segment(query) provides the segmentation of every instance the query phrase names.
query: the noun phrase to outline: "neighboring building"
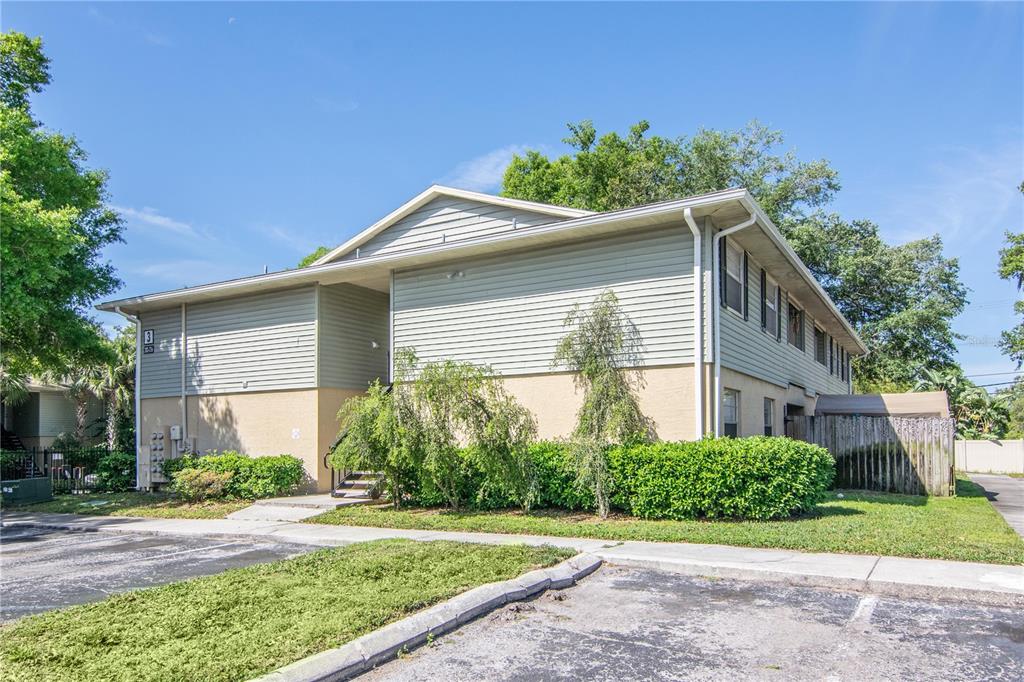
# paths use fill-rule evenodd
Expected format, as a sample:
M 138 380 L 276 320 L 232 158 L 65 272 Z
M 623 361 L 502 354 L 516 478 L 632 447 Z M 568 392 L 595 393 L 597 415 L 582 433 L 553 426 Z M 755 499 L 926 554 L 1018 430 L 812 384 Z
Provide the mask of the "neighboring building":
M 66 387 L 31 382 L 28 386 L 28 397 L 16 405 L 3 404 L 1 413 L 2 417 L 0 432 L 3 436 L 3 449 L 38 448 L 48 448 L 58 435 L 74 433 L 76 424 L 75 403 L 68 395 Z M 93 442 L 102 441 L 103 427 L 100 423 L 104 415 L 103 404 L 98 399 L 90 398 L 88 402 L 87 433 Z
M 783 434 L 785 414 L 813 414 L 817 395 L 850 393 L 850 359 L 866 351 L 860 339 L 749 194 L 738 189 L 618 211 L 594 213 L 433 186 L 309 267 L 113 301 L 98 306 L 139 320 L 139 411 L 143 453 L 151 444 L 156 457 L 180 448 L 237 449 L 252 454 L 290 453 L 302 458 L 317 487 L 325 490 L 331 478 L 322 458 L 337 434 L 336 412 L 347 397 L 360 394 L 376 377 L 388 382 L 394 348 L 413 347 L 422 360 L 454 359 L 489 365 L 504 378 L 507 388 L 536 415 L 542 438 L 569 434 L 581 400 L 569 374 L 550 365 L 566 314 L 574 304 L 587 305 L 605 289 L 613 290 L 644 341 L 642 406 L 663 440 L 692 439 L 704 434 Z M 695 372 L 695 349 L 700 349 L 703 372 Z

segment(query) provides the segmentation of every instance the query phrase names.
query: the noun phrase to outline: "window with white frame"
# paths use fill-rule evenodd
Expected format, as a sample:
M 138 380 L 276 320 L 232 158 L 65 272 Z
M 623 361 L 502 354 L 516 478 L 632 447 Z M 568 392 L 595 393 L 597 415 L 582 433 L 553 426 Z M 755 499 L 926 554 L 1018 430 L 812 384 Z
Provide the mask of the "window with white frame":
M 780 339 L 780 289 L 778 283 L 769 276 L 762 269 L 762 329 L 767 333 Z
M 772 436 L 773 434 L 775 419 L 775 399 L 765 397 L 764 400 L 764 405 L 763 409 L 764 415 L 764 436 Z
M 738 437 L 739 403 L 739 391 L 727 388 L 723 390 L 722 404 L 723 434 L 733 438 Z
M 724 253 L 724 261 L 722 285 L 723 285 L 722 298 L 725 306 L 742 315 L 744 314 L 745 300 L 745 286 L 744 267 L 745 255 L 743 250 L 733 242 L 723 237 Z
M 827 336 L 824 331 L 816 327 L 814 328 L 815 345 L 815 357 L 816 361 L 824 366 L 827 366 Z

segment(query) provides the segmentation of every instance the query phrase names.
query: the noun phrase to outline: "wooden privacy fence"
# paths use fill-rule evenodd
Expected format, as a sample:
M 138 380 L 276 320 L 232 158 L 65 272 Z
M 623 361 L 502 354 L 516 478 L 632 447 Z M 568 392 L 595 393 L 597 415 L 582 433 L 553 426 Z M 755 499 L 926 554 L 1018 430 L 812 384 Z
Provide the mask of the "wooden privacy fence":
M 924 495 L 949 496 L 955 494 L 954 463 L 954 421 L 949 418 L 827 415 L 825 416 L 792 416 L 787 423 L 787 436 L 824 446 L 836 458 L 836 487 Z

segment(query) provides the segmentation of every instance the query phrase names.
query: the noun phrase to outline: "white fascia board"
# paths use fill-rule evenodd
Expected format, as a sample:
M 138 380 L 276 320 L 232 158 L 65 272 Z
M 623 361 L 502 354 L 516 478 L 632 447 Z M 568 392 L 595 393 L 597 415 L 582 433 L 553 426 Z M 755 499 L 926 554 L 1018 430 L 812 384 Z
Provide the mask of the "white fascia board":
M 131 311 L 137 310 L 140 305 L 162 304 L 169 306 L 208 296 L 226 296 L 252 293 L 267 285 L 291 286 L 310 285 L 320 280 L 322 275 L 377 266 L 402 267 L 403 262 L 436 255 L 440 258 L 450 258 L 479 246 L 506 242 L 510 245 L 544 235 L 561 232 L 570 233 L 576 229 L 640 218 L 668 215 L 686 208 L 706 207 L 738 200 L 746 195 L 745 190 L 727 190 L 710 194 L 611 212 L 596 213 L 521 230 L 463 240 L 452 243 L 435 245 L 415 250 L 310 266 L 303 268 L 225 281 L 103 302 L 96 306 L 97 310 L 112 311 L 118 307 Z
M 406 216 L 436 198 L 445 196 L 534 212 L 561 218 L 574 218 L 594 214 L 589 211 L 503 197 L 438 185 L 433 185 L 355 236 L 315 261 L 311 265 L 320 265 L 328 263 L 358 247 Z
M 757 216 L 759 223 L 765 228 L 765 232 L 791 263 L 806 282 L 840 322 L 846 332 L 857 345 L 862 354 L 866 354 L 868 350 L 866 346 L 852 326 L 835 304 L 830 297 L 789 244 L 778 229 L 756 201 L 745 189 L 745 196 L 740 200 L 752 214 Z

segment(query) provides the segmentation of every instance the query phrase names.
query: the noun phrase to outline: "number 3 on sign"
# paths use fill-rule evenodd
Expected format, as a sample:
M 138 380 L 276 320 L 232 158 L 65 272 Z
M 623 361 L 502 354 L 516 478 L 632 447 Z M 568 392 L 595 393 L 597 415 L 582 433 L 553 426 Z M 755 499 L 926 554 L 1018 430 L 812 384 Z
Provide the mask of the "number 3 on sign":
M 143 333 L 143 341 L 144 345 L 149 345 L 154 343 L 154 329 L 146 329 Z

